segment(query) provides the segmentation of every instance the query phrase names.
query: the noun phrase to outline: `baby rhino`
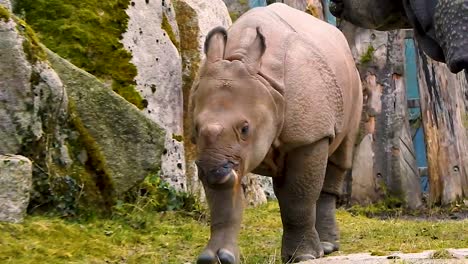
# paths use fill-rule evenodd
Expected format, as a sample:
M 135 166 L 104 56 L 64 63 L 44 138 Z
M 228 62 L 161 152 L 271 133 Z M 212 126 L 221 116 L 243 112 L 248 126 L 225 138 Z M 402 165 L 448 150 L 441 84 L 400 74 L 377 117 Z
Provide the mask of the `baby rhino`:
M 206 59 L 192 90 L 189 109 L 193 122 L 193 141 L 197 147 L 197 160 L 198 172 L 206 193 L 211 215 L 211 237 L 206 247 L 199 257 L 197 263 L 240 263 L 237 241 L 243 212 L 243 191 L 240 184 L 244 175 L 250 172 L 272 177 L 275 191 L 280 207 L 283 226 L 282 247 L 282 261 L 297 262 L 320 257 L 338 249 L 339 238 L 335 218 L 335 199 L 340 193 L 346 170 L 351 168 L 353 147 L 358 129 L 362 107 L 362 94 L 359 76 L 346 40 L 338 29 L 309 15 L 282 4 L 274 4 L 263 8 L 255 8 L 240 17 L 227 31 L 219 27 L 212 30 L 207 36 L 205 46 Z

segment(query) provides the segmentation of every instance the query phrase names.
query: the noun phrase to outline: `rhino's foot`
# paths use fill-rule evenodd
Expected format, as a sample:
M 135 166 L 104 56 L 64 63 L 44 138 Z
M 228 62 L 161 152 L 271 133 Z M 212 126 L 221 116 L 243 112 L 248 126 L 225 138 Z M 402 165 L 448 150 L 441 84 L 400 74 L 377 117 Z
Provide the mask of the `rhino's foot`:
M 321 244 L 323 250 L 326 255 L 339 250 L 339 244 L 335 242 L 335 243 L 328 242 L 324 241 L 322 241 Z
M 289 237 L 287 233 L 284 234 L 284 238 L 282 248 L 282 259 L 284 263 L 295 263 L 303 261 L 310 260 L 318 258 L 323 257 L 324 253 L 322 247 L 315 230 L 314 230 L 311 237 L 297 236 Z
M 312 260 L 316 259 L 316 257 L 310 254 L 302 254 L 294 257 L 289 258 L 291 259 L 286 263 L 296 263 L 304 261 Z
M 207 249 L 203 252 L 200 255 L 197 260 L 197 264 L 215 264 L 219 263 L 224 264 L 236 264 L 236 258 L 234 254 L 230 251 L 222 248 L 223 249 L 218 250 L 217 254 L 216 254 L 212 251 L 213 250 Z
M 336 203 L 336 196 L 328 193 L 322 192 L 319 199 L 317 203 L 317 212 L 316 228 L 318 232 L 321 241 L 321 245 L 325 254 L 329 254 L 339 249 L 339 236 L 337 224 L 335 215 Z M 329 169 L 333 166 L 330 166 L 326 169 Z

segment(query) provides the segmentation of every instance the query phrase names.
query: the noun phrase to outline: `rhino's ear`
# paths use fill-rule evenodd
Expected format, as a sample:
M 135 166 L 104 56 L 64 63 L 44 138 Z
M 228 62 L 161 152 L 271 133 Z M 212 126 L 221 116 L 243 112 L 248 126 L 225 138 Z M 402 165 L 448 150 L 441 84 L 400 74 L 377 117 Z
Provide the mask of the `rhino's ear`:
M 256 72 L 260 69 L 261 62 L 261 58 L 265 52 L 266 48 L 265 38 L 261 31 L 261 30 L 258 26 L 253 33 L 255 35 L 252 42 L 247 48 L 247 55 L 244 61 L 244 62 L 248 64 L 249 68 L 250 68 Z
M 206 38 L 204 45 L 204 51 L 206 55 L 208 63 L 209 62 L 214 62 L 220 60 L 222 60 L 224 56 L 225 47 L 227 39 L 227 34 L 226 30 L 222 27 L 216 27 L 209 32 Z

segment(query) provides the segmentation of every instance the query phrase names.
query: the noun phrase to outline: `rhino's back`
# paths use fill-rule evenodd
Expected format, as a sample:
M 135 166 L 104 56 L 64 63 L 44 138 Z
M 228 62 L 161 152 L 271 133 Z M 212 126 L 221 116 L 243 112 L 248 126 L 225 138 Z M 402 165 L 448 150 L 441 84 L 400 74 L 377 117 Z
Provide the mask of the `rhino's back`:
M 254 8 L 242 16 L 233 24 L 229 30 L 227 47 L 225 53 L 227 57 L 241 47 L 242 38 L 247 28 L 255 28 L 259 27 L 265 37 L 267 49 L 262 59 L 262 71 L 275 79 L 280 83 L 283 83 L 284 73 L 284 59 L 290 44 L 298 36 L 307 41 L 310 50 L 322 55 L 332 70 L 342 70 L 344 58 L 352 61 L 352 57 L 346 40 L 342 34 L 336 27 L 303 12 L 290 7 L 284 4 L 277 3 L 264 7 Z
M 323 130 L 317 132 L 316 136 L 306 132 L 295 137 L 296 141 L 304 143 L 313 141 L 325 135 L 336 138 L 335 145 L 339 144 L 345 133 L 352 115 L 357 115 L 359 105 L 353 102 L 352 98 L 360 98 L 360 82 L 347 41 L 341 32 L 335 27 L 312 16 L 283 4 L 273 4 L 266 7 L 252 9 L 237 20 L 228 31 L 228 39 L 225 54 L 226 59 L 242 47 L 246 33 L 249 28 L 260 28 L 265 38 L 267 48 L 262 58 L 261 72 L 277 83 L 282 85 L 286 91 L 284 95 L 295 100 L 301 100 L 303 105 L 316 105 L 321 104 L 325 101 L 318 101 L 317 94 L 329 93 L 327 102 L 329 109 L 319 117 L 314 109 L 308 109 L 309 113 L 301 120 L 296 120 L 292 117 L 285 125 L 285 131 L 294 130 L 305 123 L 311 124 L 321 122 Z M 294 54 L 293 49 L 302 51 L 295 57 L 297 64 L 303 65 L 305 61 L 312 62 L 304 65 L 308 69 L 302 69 L 294 64 L 294 59 L 286 59 Z M 289 103 L 288 111 L 290 116 L 305 115 Z M 308 84 L 301 87 L 287 82 L 296 82 L 301 79 Z M 302 97 L 297 99 L 297 94 L 311 94 L 313 98 Z M 317 73 L 321 79 L 326 71 L 328 79 L 317 80 Z M 331 87 L 324 87 L 323 82 L 334 83 Z M 288 89 L 303 89 L 300 91 L 292 91 Z M 301 74 L 296 71 L 303 71 Z

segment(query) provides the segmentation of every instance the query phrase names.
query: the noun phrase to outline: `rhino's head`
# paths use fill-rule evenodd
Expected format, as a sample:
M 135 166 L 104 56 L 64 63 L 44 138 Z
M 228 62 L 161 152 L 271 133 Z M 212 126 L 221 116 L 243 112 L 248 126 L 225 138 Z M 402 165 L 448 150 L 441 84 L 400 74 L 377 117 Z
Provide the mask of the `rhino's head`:
M 197 145 L 197 165 L 203 182 L 214 188 L 228 188 L 239 182 L 241 177 L 255 168 L 264 158 L 278 134 L 282 121 L 282 99 L 280 95 L 259 73 L 261 58 L 266 48 L 264 38 L 258 29 L 247 30 L 245 35 L 241 37 L 242 46 L 225 59 L 227 32 L 221 28 L 214 28 L 207 37 L 205 45 L 206 60 L 200 72 L 198 83 L 194 87 L 191 96 L 191 109 L 193 124 L 193 136 L 192 141 Z

